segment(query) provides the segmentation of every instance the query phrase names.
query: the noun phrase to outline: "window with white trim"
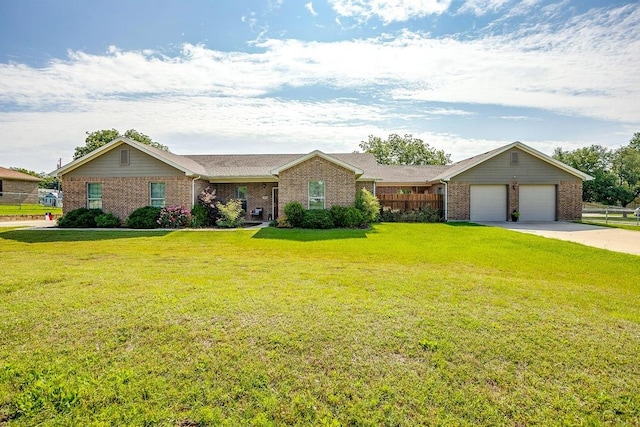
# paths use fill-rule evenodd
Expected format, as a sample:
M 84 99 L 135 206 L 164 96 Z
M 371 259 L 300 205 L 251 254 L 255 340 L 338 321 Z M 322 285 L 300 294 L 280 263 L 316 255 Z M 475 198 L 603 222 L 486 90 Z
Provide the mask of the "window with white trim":
M 166 190 L 165 183 L 155 182 L 150 182 L 150 206 L 157 207 L 165 207 L 166 200 L 165 199 L 165 194 Z
M 325 209 L 325 181 L 309 181 L 308 186 L 309 193 L 308 202 L 308 209 Z
M 242 208 L 246 213 L 247 209 L 247 197 L 248 193 L 247 186 L 237 186 L 235 189 L 235 199 L 241 201 Z
M 87 183 L 87 209 L 102 209 L 102 183 Z

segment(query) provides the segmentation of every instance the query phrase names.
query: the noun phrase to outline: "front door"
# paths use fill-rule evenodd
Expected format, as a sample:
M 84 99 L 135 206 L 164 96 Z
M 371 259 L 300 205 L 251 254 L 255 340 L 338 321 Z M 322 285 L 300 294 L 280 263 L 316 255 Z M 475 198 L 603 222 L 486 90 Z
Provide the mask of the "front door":
M 278 187 L 273 187 L 272 190 L 272 206 L 273 218 L 274 220 L 278 218 Z

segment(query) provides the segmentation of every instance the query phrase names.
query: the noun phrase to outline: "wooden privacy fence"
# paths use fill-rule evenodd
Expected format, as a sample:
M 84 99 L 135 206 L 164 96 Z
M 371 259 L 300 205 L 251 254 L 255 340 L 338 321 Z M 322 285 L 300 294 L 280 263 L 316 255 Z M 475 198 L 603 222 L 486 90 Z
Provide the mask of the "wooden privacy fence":
M 443 196 L 439 194 L 382 194 L 377 196 L 381 207 L 388 207 L 394 210 L 407 211 L 421 209 L 426 206 L 442 211 L 443 209 Z

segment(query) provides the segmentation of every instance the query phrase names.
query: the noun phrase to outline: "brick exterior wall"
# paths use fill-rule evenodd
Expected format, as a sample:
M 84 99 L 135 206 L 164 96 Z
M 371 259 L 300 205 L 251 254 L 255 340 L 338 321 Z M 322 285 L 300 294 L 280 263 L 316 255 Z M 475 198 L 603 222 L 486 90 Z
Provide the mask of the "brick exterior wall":
M 2 194 L 0 197 L 0 203 L 5 204 L 39 204 L 38 187 L 38 182 L 31 181 L 11 180 L 13 179 L 0 178 L 2 181 Z M 20 194 L 8 194 L 10 193 L 22 193 Z
M 374 182 L 372 181 L 360 181 L 356 182 L 356 192 L 364 188 L 368 191 L 374 194 Z
M 281 172 L 279 176 L 279 215 L 283 214 L 285 204 L 294 201 L 299 201 L 306 209 L 308 205 L 308 181 L 325 181 L 325 205 L 327 209 L 334 205 L 349 206 L 355 202 L 356 184 L 354 172 L 337 165 L 320 157 L 314 157 L 302 163 Z M 357 183 L 359 188 L 362 183 Z
M 560 181 L 560 182 L 557 188 L 557 217 L 559 221 L 576 220 L 580 220 L 582 217 L 582 187 L 583 183 L 579 180 L 573 181 Z
M 557 217 L 558 221 L 580 220 L 582 216 L 582 183 L 579 179 L 572 181 L 560 181 L 557 187 Z M 454 221 L 460 220 L 465 221 L 470 219 L 470 183 L 466 182 L 449 182 L 447 187 L 448 191 L 448 219 Z M 510 213 L 514 210 L 519 210 L 519 185 L 517 181 L 511 180 L 508 190 L 508 207 Z
M 508 220 L 511 220 L 511 213 L 515 210 L 519 210 L 519 183 L 515 180 L 511 180 L 510 184 L 507 190 L 508 192 Z
M 165 182 L 165 206 L 182 205 L 188 209 L 192 208 L 191 193 L 192 179 L 186 176 L 130 177 L 69 177 L 63 176 L 62 183 L 64 194 L 63 214 L 80 207 L 87 207 L 87 183 L 102 183 L 102 208 L 104 212 L 112 213 L 124 220 L 134 209 L 150 205 L 150 182 Z
M 460 182 L 457 181 L 453 182 L 449 182 L 447 186 L 448 220 L 459 221 L 465 221 L 470 219 L 470 183 L 466 182 Z

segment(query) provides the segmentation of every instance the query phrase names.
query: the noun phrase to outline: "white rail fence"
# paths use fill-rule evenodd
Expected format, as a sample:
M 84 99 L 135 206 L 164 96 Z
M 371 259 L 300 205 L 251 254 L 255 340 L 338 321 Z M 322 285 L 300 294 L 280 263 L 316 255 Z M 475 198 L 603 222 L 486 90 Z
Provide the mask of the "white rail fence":
M 600 208 L 585 206 L 583 208 L 582 217 L 583 221 L 598 222 L 608 224 L 610 223 L 615 224 L 623 224 L 640 226 L 640 208 L 632 209 L 613 206 L 599 207 Z

